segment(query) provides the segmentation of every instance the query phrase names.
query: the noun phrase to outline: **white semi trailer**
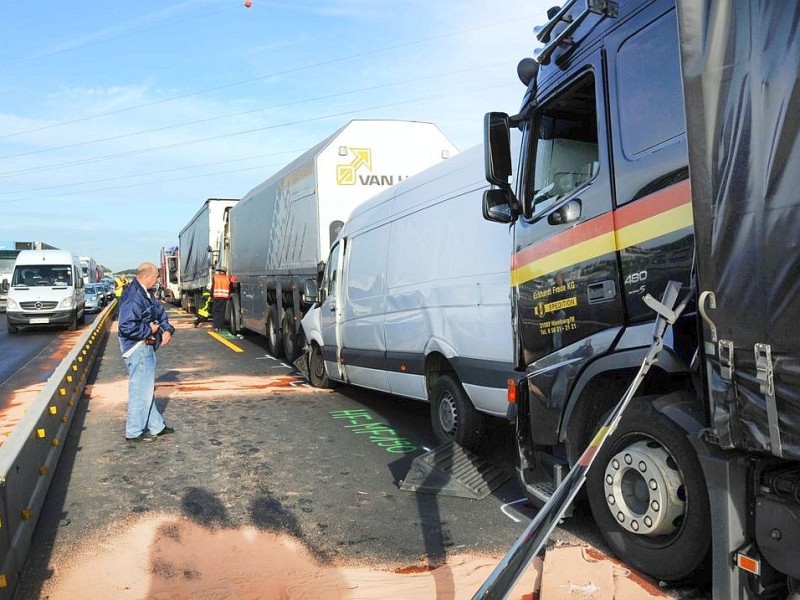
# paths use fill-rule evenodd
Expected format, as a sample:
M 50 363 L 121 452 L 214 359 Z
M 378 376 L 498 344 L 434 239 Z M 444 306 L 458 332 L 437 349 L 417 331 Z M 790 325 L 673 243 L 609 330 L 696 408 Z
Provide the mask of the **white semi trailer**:
M 250 191 L 230 211 L 220 245 L 221 264 L 226 267 L 234 282 L 229 314 L 234 332 L 246 329 L 266 336 L 270 353 L 293 361 L 303 348 L 300 321 L 308 306 L 301 299 L 304 281 L 318 277 L 333 241 L 354 208 L 377 193 L 457 153 L 457 149 L 433 123 L 392 120 L 353 120 Z
M 237 199 L 226 199 L 208 198 L 179 234 L 180 276 L 180 306 L 186 310 L 191 311 L 202 305 L 202 292 L 210 287 L 214 269 L 219 258 L 218 245 L 226 211 L 237 203 Z

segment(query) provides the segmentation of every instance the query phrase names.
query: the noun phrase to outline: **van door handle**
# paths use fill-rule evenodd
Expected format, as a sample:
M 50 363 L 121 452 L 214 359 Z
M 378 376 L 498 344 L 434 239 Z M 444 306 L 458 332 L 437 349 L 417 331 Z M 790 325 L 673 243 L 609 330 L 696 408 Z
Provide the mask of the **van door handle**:
M 331 304 L 329 310 L 330 312 L 334 312 L 336 311 L 336 307 L 335 304 Z

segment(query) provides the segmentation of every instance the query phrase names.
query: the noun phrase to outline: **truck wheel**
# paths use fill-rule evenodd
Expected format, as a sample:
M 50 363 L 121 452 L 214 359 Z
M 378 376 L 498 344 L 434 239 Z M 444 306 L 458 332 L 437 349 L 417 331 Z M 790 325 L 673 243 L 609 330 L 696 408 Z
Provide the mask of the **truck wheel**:
M 628 407 L 617 429 L 601 448 L 587 476 L 586 488 L 593 516 L 603 536 L 618 557 L 635 568 L 661 580 L 674 581 L 690 575 L 703 561 L 709 550 L 711 536 L 709 503 L 702 468 L 685 431 L 651 404 L 654 397 L 634 399 Z
M 331 384 L 325 368 L 323 355 L 321 350 L 316 343 L 312 343 L 309 358 L 309 362 L 308 366 L 310 383 L 315 387 L 329 389 L 333 387 Z
M 437 440 L 441 445 L 452 441 L 468 449 L 476 449 L 482 440 L 485 426 L 484 416 L 476 411 L 465 391 L 454 375 L 446 374 L 440 377 L 435 386 L 431 400 L 431 415 L 432 429 Z
M 240 322 L 241 318 L 240 305 L 240 298 L 236 295 L 232 295 L 228 307 L 229 314 L 228 317 L 232 333 L 236 335 L 240 333 L 242 328 Z
M 265 326 L 266 330 L 267 348 L 270 354 L 276 358 L 283 358 L 283 345 L 280 333 L 280 329 L 277 317 L 278 311 L 276 304 L 268 307 L 267 314 L 267 318 Z
M 292 363 L 299 357 L 303 346 L 302 339 L 302 333 L 295 331 L 294 322 L 294 308 L 288 308 L 284 313 L 284 317 L 281 330 L 285 361 Z

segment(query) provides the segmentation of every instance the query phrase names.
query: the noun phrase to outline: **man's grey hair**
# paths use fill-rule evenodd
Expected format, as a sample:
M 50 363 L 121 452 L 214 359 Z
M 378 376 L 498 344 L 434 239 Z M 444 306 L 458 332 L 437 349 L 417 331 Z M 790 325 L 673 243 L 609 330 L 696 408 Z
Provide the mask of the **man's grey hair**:
M 153 274 L 158 272 L 158 268 L 155 264 L 151 263 L 143 263 L 137 268 L 136 277 L 142 277 Z

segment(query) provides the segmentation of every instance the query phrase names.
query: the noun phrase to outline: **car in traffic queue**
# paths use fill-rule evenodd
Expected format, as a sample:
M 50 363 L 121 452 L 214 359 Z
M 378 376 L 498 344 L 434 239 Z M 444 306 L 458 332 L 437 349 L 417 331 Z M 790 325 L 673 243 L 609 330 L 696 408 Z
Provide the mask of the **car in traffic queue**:
M 105 304 L 105 297 L 104 290 L 97 284 L 85 284 L 85 308 L 86 312 L 99 312 Z

